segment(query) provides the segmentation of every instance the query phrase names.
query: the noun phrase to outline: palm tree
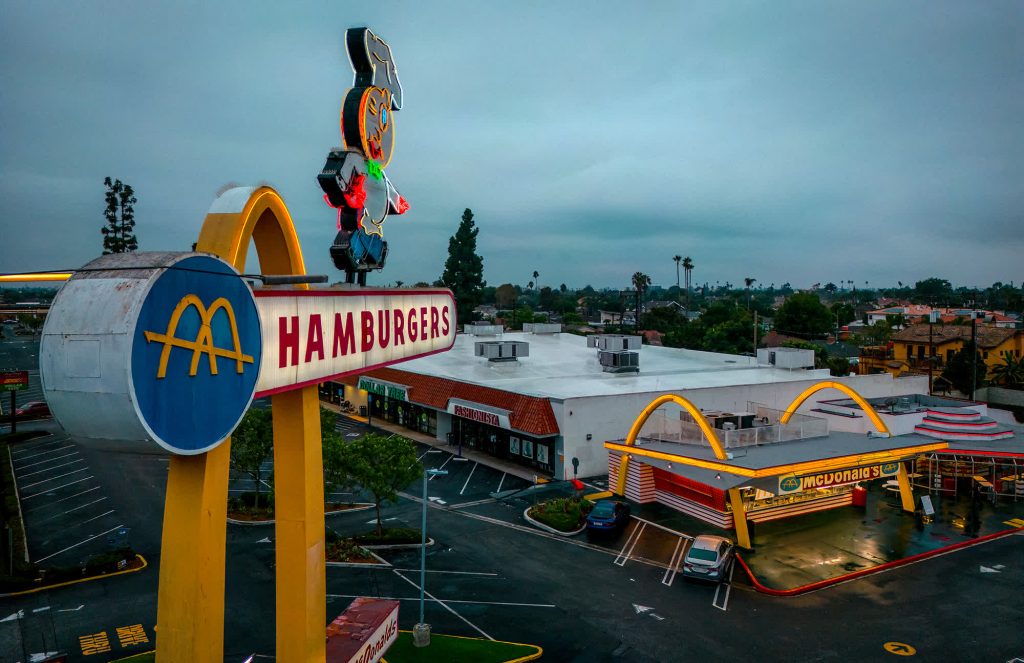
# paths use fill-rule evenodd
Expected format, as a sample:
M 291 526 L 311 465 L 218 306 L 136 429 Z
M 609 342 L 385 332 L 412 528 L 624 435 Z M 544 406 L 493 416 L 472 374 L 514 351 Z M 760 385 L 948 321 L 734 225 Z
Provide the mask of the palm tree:
M 744 280 L 747 292 L 748 292 L 748 297 L 747 310 L 749 310 L 750 306 L 751 295 L 750 290 L 751 286 L 758 280 L 747 276 Z
M 682 260 L 682 256 L 678 255 L 673 256 L 673 260 L 676 264 L 677 280 L 677 291 L 680 286 L 680 282 L 679 273 L 680 263 Z
M 636 302 L 635 329 L 639 331 L 639 327 L 643 297 L 644 292 L 652 283 L 650 276 L 638 271 L 632 276 L 632 283 L 636 292 Z
M 533 283 L 535 283 L 537 288 L 539 289 L 539 272 L 535 270 L 534 270 L 532 274 L 533 279 Z
M 689 313 L 690 307 L 691 274 L 694 267 L 694 264 L 691 258 L 688 256 L 683 259 L 683 266 L 685 279 L 686 295 L 687 295 L 686 302 L 686 307 L 687 313 Z
M 1016 358 L 1010 351 L 1003 351 L 1001 354 L 1003 362 L 992 367 L 992 373 L 993 381 L 1005 387 L 1012 387 L 1024 384 L 1024 357 Z

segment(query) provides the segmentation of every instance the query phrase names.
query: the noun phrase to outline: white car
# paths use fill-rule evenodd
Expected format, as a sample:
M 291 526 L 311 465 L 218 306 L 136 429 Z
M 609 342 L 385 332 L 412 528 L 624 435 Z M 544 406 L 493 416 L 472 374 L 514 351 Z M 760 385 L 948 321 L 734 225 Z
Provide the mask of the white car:
M 685 577 L 707 581 L 720 582 L 726 578 L 734 562 L 734 546 L 731 540 L 724 537 L 712 535 L 699 535 L 693 541 L 684 557 L 682 572 Z

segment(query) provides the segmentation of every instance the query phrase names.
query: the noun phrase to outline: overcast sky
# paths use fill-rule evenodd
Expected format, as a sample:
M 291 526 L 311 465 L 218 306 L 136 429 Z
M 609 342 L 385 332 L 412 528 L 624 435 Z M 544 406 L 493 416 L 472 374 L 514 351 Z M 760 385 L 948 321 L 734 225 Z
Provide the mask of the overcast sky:
M 966 286 L 1024 280 L 1024 133 L 1024 2 L 1015 1 L 683 2 L 352 3 L 348 2 L 0 2 L 0 272 L 78 267 L 102 252 L 103 177 L 119 178 L 136 189 L 137 236 L 142 250 L 188 250 L 218 189 L 227 183 L 269 183 L 281 193 L 296 222 L 309 271 L 338 277 L 327 256 L 336 222 L 315 180 L 330 147 L 340 144 L 337 114 L 352 75 L 343 46 L 344 29 L 367 24 L 391 44 L 405 93 L 389 175 L 412 209 L 383 226 L 391 251 L 385 271 L 370 275 L 370 284 L 438 279 L 463 208 L 474 209 L 488 284 L 526 283 L 537 269 L 542 285 L 628 286 L 633 271 L 645 271 L 656 284 L 675 285 L 674 253 L 694 259 L 694 282 L 816 283 L 851 279 L 876 286 L 940 276 Z

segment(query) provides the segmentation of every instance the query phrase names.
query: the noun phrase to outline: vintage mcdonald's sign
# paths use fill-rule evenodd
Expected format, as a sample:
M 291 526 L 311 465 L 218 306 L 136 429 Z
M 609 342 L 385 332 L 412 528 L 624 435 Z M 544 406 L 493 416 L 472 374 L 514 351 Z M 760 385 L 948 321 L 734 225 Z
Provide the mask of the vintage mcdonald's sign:
M 898 472 L 899 463 L 885 463 L 885 464 L 845 469 L 802 476 L 791 475 L 779 477 L 779 494 L 784 494 L 859 482 L 894 475 Z

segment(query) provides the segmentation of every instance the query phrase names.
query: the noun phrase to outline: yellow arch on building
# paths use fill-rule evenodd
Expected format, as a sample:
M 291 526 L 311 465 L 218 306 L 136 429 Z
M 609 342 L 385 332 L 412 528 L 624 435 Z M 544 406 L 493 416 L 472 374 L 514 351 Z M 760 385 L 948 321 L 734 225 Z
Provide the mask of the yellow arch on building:
M 850 387 L 842 383 L 833 381 L 823 381 L 813 385 L 800 394 L 788 407 L 780 419 L 780 423 L 787 424 L 799 407 L 812 395 L 822 390 L 831 388 L 842 392 L 851 398 L 863 409 L 878 431 L 885 434 L 890 432 L 886 425 L 873 408 L 866 400 Z
M 708 441 L 717 459 L 723 460 L 728 457 L 713 427 L 709 425 L 699 408 L 687 399 L 681 396 L 673 394 L 667 394 L 658 397 L 646 406 L 634 422 L 624 443 L 627 447 L 635 445 L 639 433 L 646 421 L 661 405 L 671 402 L 678 405 L 691 414 Z M 624 495 L 629 456 L 625 455 L 621 458 L 616 488 L 616 494 Z
M 221 661 L 223 656 L 226 515 L 230 438 L 206 454 L 171 457 L 166 496 L 158 602 L 158 661 Z M 276 483 L 276 636 L 278 660 L 325 661 L 324 616 L 326 612 L 325 556 L 322 463 L 317 387 L 313 386 L 272 396 Z M 236 187 L 223 192 L 213 203 L 201 229 L 197 250 L 216 254 L 244 273 L 250 240 L 254 243 L 263 274 L 302 275 L 306 273 L 300 245 L 290 214 L 278 193 L 269 187 Z

